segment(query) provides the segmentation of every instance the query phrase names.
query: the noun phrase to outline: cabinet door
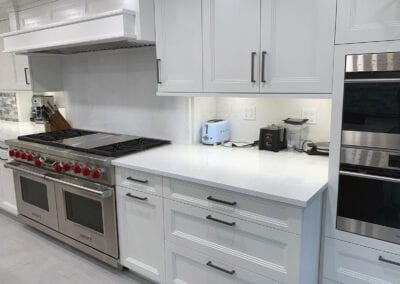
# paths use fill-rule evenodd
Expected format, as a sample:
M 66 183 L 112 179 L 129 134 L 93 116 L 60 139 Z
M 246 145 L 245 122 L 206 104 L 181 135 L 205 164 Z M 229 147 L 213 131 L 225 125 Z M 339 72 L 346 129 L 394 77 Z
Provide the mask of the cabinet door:
M 332 92 L 335 15 L 335 0 L 287 0 L 283 1 L 275 0 L 262 0 L 261 9 L 261 86 L 261 93 L 328 93 Z
M 202 36 L 201 13 L 201 0 L 155 0 L 156 16 L 156 44 L 158 63 L 158 88 L 159 92 L 202 92 Z
M 31 89 L 31 79 L 30 74 L 29 61 L 28 56 L 24 55 L 14 55 L 14 59 L 16 76 L 16 84 L 21 87 L 18 88 L 23 89 Z
M 260 33 L 260 0 L 203 0 L 203 36 L 204 64 L 204 92 L 232 92 L 255 93 L 259 93 L 259 65 Z
M 12 214 L 17 215 L 17 209 L 15 193 L 13 175 L 12 171 L 8 169 L 4 168 L 5 161 L 0 161 L 0 208 L 7 211 Z M 0 151 L 0 159 L 7 158 L 7 156 Z
M 400 0 L 338 0 L 337 5 L 337 17 L 336 40 L 336 44 L 375 41 L 396 40 L 400 39 Z
M 121 187 L 117 187 L 117 194 L 118 226 L 121 264 L 126 267 L 150 279 L 159 283 L 165 283 L 164 246 L 164 242 L 163 207 L 162 198 L 149 194 Z

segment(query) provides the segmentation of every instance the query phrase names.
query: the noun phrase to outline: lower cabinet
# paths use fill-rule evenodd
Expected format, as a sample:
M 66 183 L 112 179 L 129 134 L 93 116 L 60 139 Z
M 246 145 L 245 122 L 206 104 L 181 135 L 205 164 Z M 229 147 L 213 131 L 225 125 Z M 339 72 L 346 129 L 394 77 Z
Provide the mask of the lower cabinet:
M 166 244 L 166 260 L 167 266 L 166 271 L 167 279 L 167 283 L 175 283 L 206 284 L 275 284 L 280 282 L 278 282 L 255 273 L 250 272 L 233 265 L 224 259 L 215 258 L 186 247 L 168 242 Z
M 117 206 L 120 252 L 120 261 L 123 266 L 149 279 L 158 283 L 165 283 L 164 242 L 163 203 L 161 197 L 138 191 L 117 186 Z
M 0 150 L 0 208 L 12 214 L 17 215 L 17 209 L 15 193 L 13 175 L 12 171 L 8 169 L 4 168 L 4 163 L 5 165 L 8 156 L 7 152 Z
M 333 280 L 322 283 L 336 283 L 334 281 L 346 284 L 370 284 L 374 283 L 391 284 L 396 284 L 400 283 L 400 255 L 388 253 L 342 241 L 329 238 L 325 238 L 324 267 L 323 274 L 325 278 Z

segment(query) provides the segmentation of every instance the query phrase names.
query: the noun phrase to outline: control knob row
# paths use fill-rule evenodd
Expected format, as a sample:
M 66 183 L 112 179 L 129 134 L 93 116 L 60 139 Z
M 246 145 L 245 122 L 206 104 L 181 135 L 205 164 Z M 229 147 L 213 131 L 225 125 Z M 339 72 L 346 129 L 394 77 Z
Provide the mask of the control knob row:
M 33 154 L 15 150 L 9 150 L 9 156 L 12 157 L 18 158 L 29 161 L 33 161 L 34 157 Z

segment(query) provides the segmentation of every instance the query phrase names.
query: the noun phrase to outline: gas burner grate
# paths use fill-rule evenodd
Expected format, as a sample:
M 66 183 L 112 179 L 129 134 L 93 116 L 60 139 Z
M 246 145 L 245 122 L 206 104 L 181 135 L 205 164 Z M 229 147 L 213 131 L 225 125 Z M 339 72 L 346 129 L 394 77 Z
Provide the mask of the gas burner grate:
M 170 143 L 170 141 L 162 140 L 147 138 L 139 138 L 127 141 L 99 147 L 87 150 L 90 153 L 104 156 L 113 157 L 119 157 L 124 155 L 142 151 L 152 148 L 168 144 Z
M 60 144 L 54 142 L 61 140 L 83 136 L 98 133 L 96 132 L 77 129 L 67 129 L 69 130 L 64 130 L 49 132 L 35 134 L 23 136 L 19 136 L 18 139 L 24 141 L 38 143 L 47 145 L 51 145 L 60 147 Z

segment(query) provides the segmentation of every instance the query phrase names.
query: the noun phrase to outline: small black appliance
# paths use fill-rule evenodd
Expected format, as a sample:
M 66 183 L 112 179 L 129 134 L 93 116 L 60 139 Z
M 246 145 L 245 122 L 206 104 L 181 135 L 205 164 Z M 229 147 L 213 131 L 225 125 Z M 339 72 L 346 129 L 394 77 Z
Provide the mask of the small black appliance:
M 286 128 L 275 125 L 271 125 L 260 129 L 259 144 L 259 149 L 262 150 L 267 150 L 277 152 L 283 149 L 287 149 L 287 132 Z

